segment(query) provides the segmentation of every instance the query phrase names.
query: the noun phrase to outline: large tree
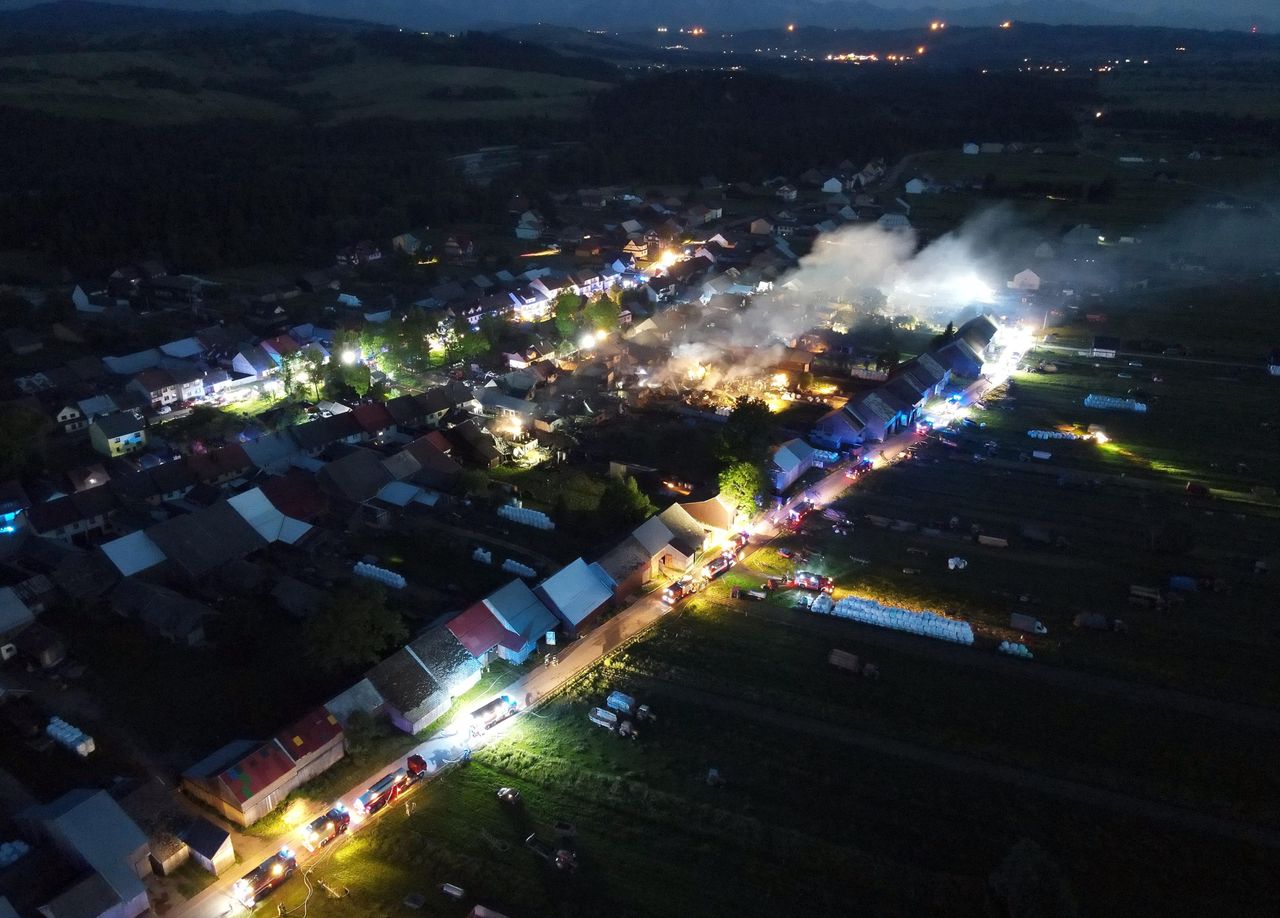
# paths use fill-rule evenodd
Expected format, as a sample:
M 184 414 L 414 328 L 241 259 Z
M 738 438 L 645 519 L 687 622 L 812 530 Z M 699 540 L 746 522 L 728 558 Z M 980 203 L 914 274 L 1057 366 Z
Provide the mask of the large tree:
M 610 477 L 601 496 L 600 510 L 630 525 L 640 523 L 656 512 L 656 507 L 648 497 L 640 490 L 634 477 L 627 476 L 623 478 Z
M 7 478 L 21 473 L 31 463 L 44 454 L 48 436 L 54 425 L 47 415 L 24 403 L 10 403 L 0 406 L 0 478 Z
M 743 461 L 759 462 L 763 460 L 774 431 L 775 424 L 772 412 L 764 401 L 744 395 L 738 398 L 720 434 L 719 451 L 723 460 L 731 463 Z
M 310 663 L 327 672 L 342 672 L 379 662 L 387 651 L 407 640 L 408 632 L 399 613 L 387 607 L 384 589 L 369 581 L 357 581 L 337 590 L 307 624 L 304 634 L 304 652 Z
M 718 481 L 721 496 L 732 503 L 742 514 L 749 516 L 757 511 L 757 498 L 765 492 L 768 482 L 759 463 L 748 461 L 738 461 L 721 471 Z
M 554 322 L 557 332 L 563 340 L 570 340 L 575 336 L 578 326 L 578 314 L 582 301 L 580 296 L 570 291 L 566 291 L 559 294 L 554 301 L 553 306 Z
M 583 310 L 583 322 L 589 330 L 615 331 L 618 326 L 619 308 L 617 302 L 607 296 L 602 294 L 589 302 Z

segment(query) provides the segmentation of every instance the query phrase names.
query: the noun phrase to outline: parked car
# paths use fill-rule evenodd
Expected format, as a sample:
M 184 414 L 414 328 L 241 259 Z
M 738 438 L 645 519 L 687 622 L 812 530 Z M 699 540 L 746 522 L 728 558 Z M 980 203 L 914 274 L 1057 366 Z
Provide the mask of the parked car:
M 499 800 L 505 803 L 515 805 L 521 801 L 521 794 L 517 789 L 509 787 L 503 787 L 498 790 L 497 795 Z
M 732 567 L 734 561 L 730 558 L 722 555 L 709 562 L 704 569 L 705 576 L 710 580 L 714 580 L 723 574 Z

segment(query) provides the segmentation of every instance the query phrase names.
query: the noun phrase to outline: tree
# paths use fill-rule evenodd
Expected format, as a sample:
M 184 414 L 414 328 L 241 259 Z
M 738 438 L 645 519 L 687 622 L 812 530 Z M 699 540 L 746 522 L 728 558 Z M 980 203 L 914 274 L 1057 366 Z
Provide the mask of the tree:
M 47 437 L 53 428 L 53 421 L 44 413 L 20 403 L 10 403 L 0 407 L 0 478 L 12 477 L 24 471 L 27 465 L 45 453 Z
M 554 322 L 557 332 L 563 340 L 572 340 L 576 334 L 578 326 L 577 314 L 581 305 L 581 297 L 570 291 L 565 291 L 558 295 L 553 304 L 553 310 Z
M 490 476 L 485 470 L 474 468 L 465 468 L 458 476 L 458 486 L 464 495 L 470 497 L 482 497 L 487 495 L 490 482 Z
M 386 607 L 384 590 L 378 585 L 366 581 L 353 583 L 338 589 L 307 624 L 304 633 L 304 652 L 310 663 L 327 672 L 333 673 L 346 671 L 378 662 L 387 650 L 407 640 L 408 632 L 399 613 Z
M 630 526 L 641 523 L 655 513 L 657 508 L 648 497 L 640 490 L 636 481 L 631 475 L 623 478 L 610 477 L 601 496 L 599 508 L 602 512 L 610 515 Z
M 881 371 L 890 372 L 897 366 L 900 361 L 901 356 L 896 346 L 890 344 L 877 356 L 875 365 L 876 369 Z
M 764 401 L 744 395 L 738 398 L 732 411 L 722 429 L 720 437 L 720 457 L 728 462 L 751 461 L 761 461 L 774 431 L 773 415 Z
M 953 340 L 957 334 L 953 322 L 949 321 L 948 324 L 943 332 L 934 336 L 931 340 L 930 348 L 935 349 Z
M 341 373 L 343 383 L 354 391 L 358 397 L 363 398 L 369 391 L 371 384 L 371 374 L 368 365 L 362 362 L 356 362 L 349 365 L 343 363 Z
M 749 461 L 739 461 L 725 468 L 719 475 L 718 481 L 721 495 L 736 507 L 741 514 L 752 515 L 757 511 L 757 497 L 765 493 L 768 483 L 760 464 Z
M 588 329 L 594 330 L 613 331 L 618 327 L 619 305 L 607 296 L 601 295 L 589 302 L 583 311 L 583 320 Z
M 479 324 L 479 334 L 487 343 L 490 349 L 496 349 L 509 330 L 509 323 L 503 318 L 496 316 L 486 316 Z

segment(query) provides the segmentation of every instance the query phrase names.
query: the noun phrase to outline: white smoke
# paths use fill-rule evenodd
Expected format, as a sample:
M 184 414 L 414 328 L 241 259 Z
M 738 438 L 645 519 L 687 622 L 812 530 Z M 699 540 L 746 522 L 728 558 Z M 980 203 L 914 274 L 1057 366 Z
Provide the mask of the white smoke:
M 972 305 L 991 302 L 1004 274 L 1002 260 L 994 254 L 1009 247 L 1018 231 L 1007 209 L 995 208 L 967 221 L 963 226 L 920 249 L 913 230 L 888 230 L 876 224 L 847 226 L 817 238 L 811 250 L 792 271 L 778 279 L 771 294 L 752 298 L 734 327 L 734 343 L 749 345 L 791 340 L 826 319 L 839 304 L 852 305 L 856 312 L 909 313 L 941 325 Z

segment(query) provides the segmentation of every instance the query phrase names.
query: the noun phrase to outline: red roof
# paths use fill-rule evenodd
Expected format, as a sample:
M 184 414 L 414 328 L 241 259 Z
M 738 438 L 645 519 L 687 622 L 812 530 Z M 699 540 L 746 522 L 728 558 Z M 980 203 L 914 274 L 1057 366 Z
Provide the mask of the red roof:
M 293 770 L 294 764 L 276 741 L 272 740 L 259 747 L 242 759 L 219 774 L 218 779 L 235 801 L 242 802 L 248 801 L 277 782 Z
M 282 513 L 292 518 L 305 522 L 311 522 L 323 514 L 327 506 L 327 498 L 312 475 L 297 469 L 292 469 L 284 475 L 267 478 L 258 485 L 273 506 Z
M 518 649 L 523 643 L 518 636 L 509 632 L 483 602 L 478 602 L 447 623 L 447 627 L 472 656 L 478 657 L 500 643 L 504 643 L 509 637 L 521 642 L 511 649 Z
M 264 339 L 260 346 L 283 357 L 297 352 L 301 349 L 298 342 L 286 333 L 272 338 Z
M 367 402 L 357 405 L 351 413 L 361 429 L 370 434 L 379 434 L 393 426 L 395 422 L 387 408 L 381 402 Z
M 322 706 L 310 712 L 300 720 L 281 731 L 275 738 L 278 743 L 295 762 L 324 748 L 342 734 L 342 729 L 336 718 Z
M 246 471 L 253 465 L 242 445 L 236 443 L 232 443 L 202 455 L 192 455 L 188 464 L 200 480 L 207 481 L 229 474 L 238 474 Z
M 452 444 L 442 431 L 433 431 L 422 438 L 447 455 L 451 453 L 452 449 Z

